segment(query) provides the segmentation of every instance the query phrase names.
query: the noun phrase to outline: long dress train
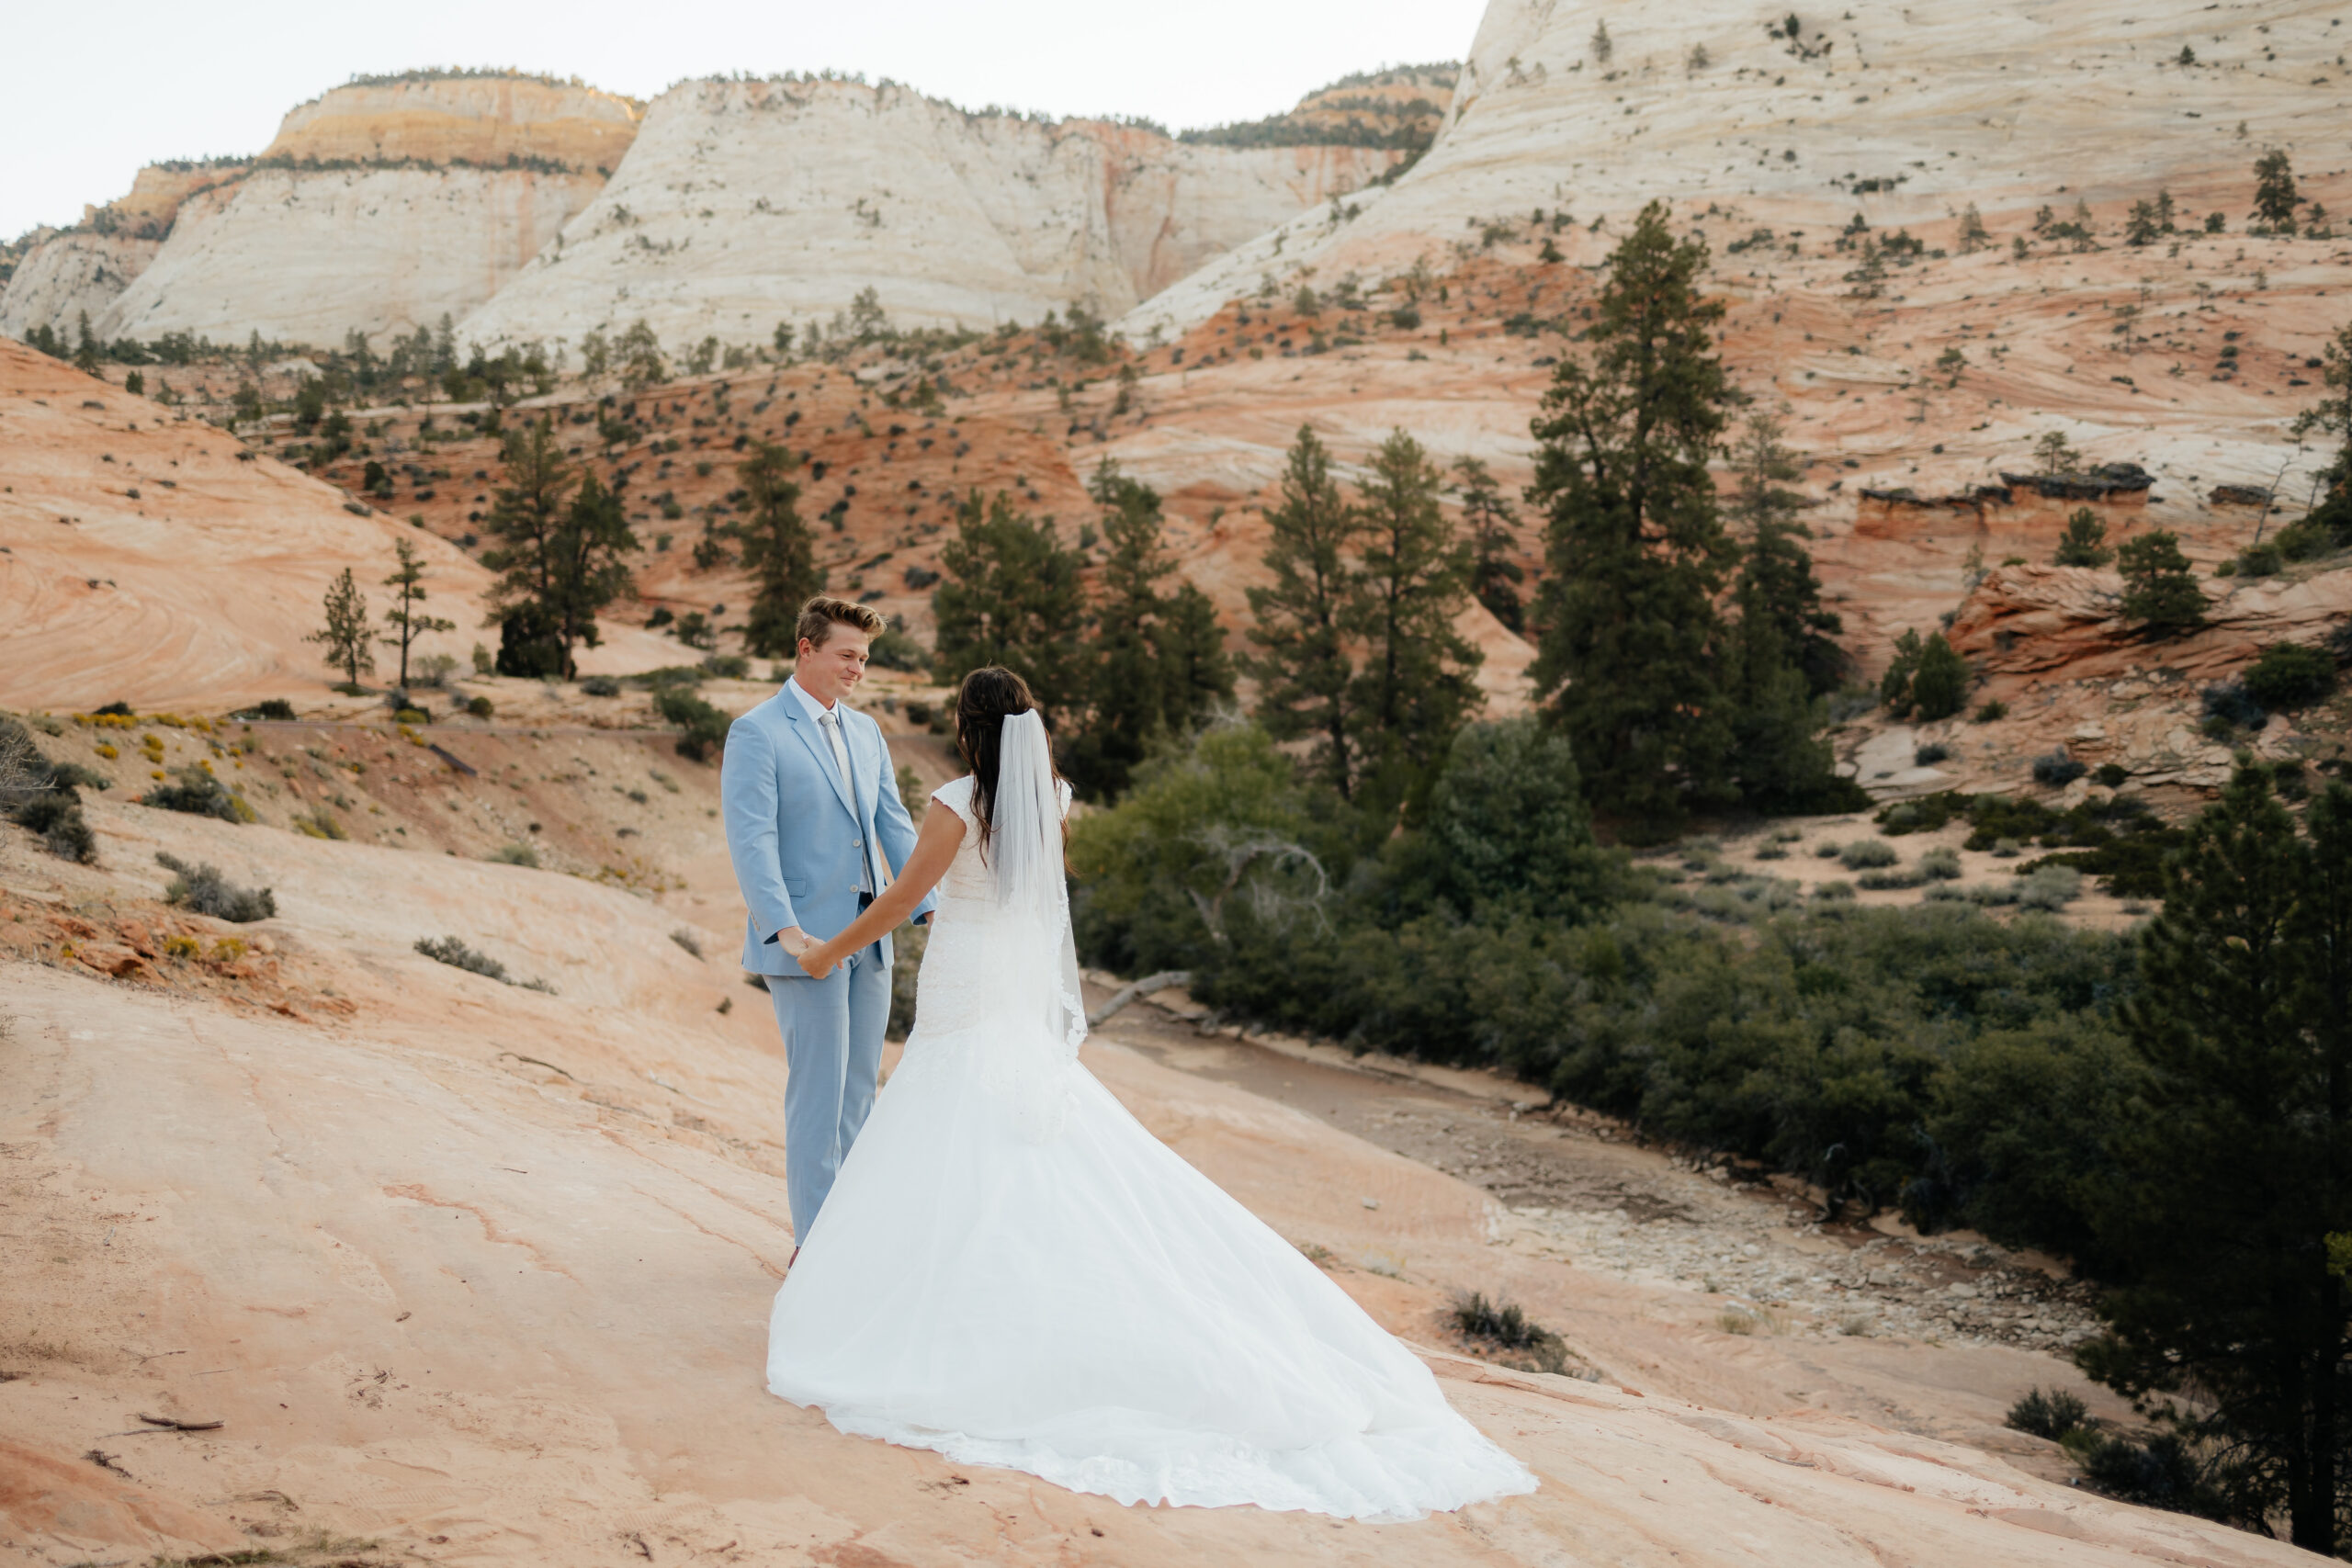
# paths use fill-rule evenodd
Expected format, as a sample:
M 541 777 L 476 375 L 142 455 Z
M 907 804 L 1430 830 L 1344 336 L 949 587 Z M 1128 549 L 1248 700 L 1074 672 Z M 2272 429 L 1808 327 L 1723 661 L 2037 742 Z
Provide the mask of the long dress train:
M 942 895 L 921 974 L 915 1029 L 773 1306 L 768 1371 L 773 1393 L 822 1410 L 840 1431 L 938 1451 L 962 1462 L 1006 1466 L 1124 1503 L 1248 1505 L 1371 1519 L 1401 1519 L 1534 1488 L 1531 1472 L 1449 1407 L 1430 1371 L 1293 1247 L 1149 1134 L 1005 986 L 1040 939 L 990 898 L 966 777 L 933 795 L 968 824 Z

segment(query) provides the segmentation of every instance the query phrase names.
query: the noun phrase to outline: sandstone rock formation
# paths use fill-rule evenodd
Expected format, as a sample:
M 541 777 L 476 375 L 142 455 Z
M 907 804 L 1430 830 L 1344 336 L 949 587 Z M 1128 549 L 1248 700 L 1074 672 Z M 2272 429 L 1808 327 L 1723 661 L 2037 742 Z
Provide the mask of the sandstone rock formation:
M 290 112 L 268 150 L 251 166 L 167 166 L 143 171 L 130 198 L 43 244 L 0 295 L 0 330 L 17 336 L 42 323 L 69 330 L 83 309 L 103 336 L 149 339 L 177 331 L 239 344 L 250 335 L 323 345 L 340 344 L 347 331 L 403 332 L 469 311 L 516 273 L 595 192 L 635 133 L 635 104 L 581 85 L 506 73 L 429 74 L 338 87 Z
M 1858 210 L 1878 228 L 1941 220 L 1973 201 L 1987 219 L 2170 190 L 2201 213 L 2218 176 L 2244 187 L 2244 170 L 2265 144 L 2327 149 L 2348 107 L 2342 30 L 2333 8 L 2306 0 L 2261 0 L 2218 17 L 2196 5 L 2128 6 L 2109 0 L 2055 8 L 2029 0 L 1812 16 L 1715 4 L 1634 11 L 1595 0 L 1496 0 L 1486 11 L 1436 146 L 1393 186 L 1360 197 L 1361 217 L 1340 224 L 1303 216 L 1148 303 L 1128 323 L 1136 333 L 1193 321 L 1256 284 L 1261 272 L 1387 270 L 1476 239 L 1480 223 L 1544 209 L 1577 217 L 1558 243 L 1573 260 L 1598 260 L 1618 225 L 1652 197 L 1736 209 L 1758 226 L 1840 224 Z M 2246 209 L 2234 199 L 2227 215 L 2233 229 Z
M 303 637 L 320 623 L 320 603 L 329 581 L 347 566 L 379 612 L 397 536 L 414 539 L 429 568 L 435 609 L 459 627 L 419 646 L 460 659 L 480 637 L 489 573 L 455 547 L 353 502 L 335 488 L 254 453 L 233 437 L 11 343 L 0 342 L 0 706 L 72 710 L 115 701 L 231 705 L 318 689 L 335 678 Z M 619 632 L 619 640 L 589 655 L 591 668 L 641 668 L 675 660 L 674 651 L 641 633 Z
M 548 251 L 461 328 L 484 343 L 571 335 L 646 320 L 665 342 L 766 343 L 777 322 L 827 321 L 868 287 L 900 326 L 986 326 L 1078 306 L 1115 314 L 1298 210 L 1368 184 L 1402 154 L 1368 148 L 1302 146 L 1242 149 L 1182 144 L 1148 130 L 1094 121 L 1047 122 L 1003 113 L 970 113 L 902 87 L 827 80 L 687 82 L 658 99 L 615 179 Z
M 70 230 L 51 233 L 31 249 L 0 291 L 0 334 L 21 338 L 40 326 L 71 333 L 85 312 L 95 325 L 105 319 L 110 307 L 154 258 L 184 203 L 191 194 L 243 174 L 246 164 L 234 160 L 148 165 L 138 173 L 130 194 L 104 207 L 86 207 L 82 223 Z
M 1506 1211 L 1481 1188 L 1230 1083 L 1152 1060 L 1114 1029 L 1088 1043 L 1087 1063 L 1151 1130 L 1324 1265 L 1378 1320 L 1419 1347 L 1460 1409 L 1539 1472 L 1539 1493 L 1400 1528 L 1240 1509 L 1125 1508 L 1002 1472 L 843 1436 L 761 1388 L 765 1307 L 792 1248 L 780 1168 L 783 1064 L 766 1012 L 724 956 L 736 908 L 704 770 L 568 718 L 444 735 L 463 773 L 382 726 L 312 710 L 302 724 L 240 731 L 242 778 L 319 803 L 346 790 L 403 830 L 375 842 L 341 842 L 136 807 L 124 784 L 88 801 L 102 863 L 70 866 L 0 823 L 0 987 L 10 1070 L 0 1083 L 0 1552 L 28 1564 L 278 1549 L 288 1561 L 622 1564 L 688 1560 L 864 1568 L 933 1562 L 1527 1564 L 1563 1562 L 1875 1565 L 1901 1562 L 2127 1568 L 2152 1560 L 2248 1568 L 2303 1561 L 2288 1547 L 2191 1517 L 2123 1506 L 2066 1485 L 2055 1447 L 2000 1427 L 2004 1406 L 2031 1383 L 2085 1387 L 2061 1359 L 2004 1344 L 1776 1308 L 1755 1332 L 1727 1332 L 1711 1271 L 1807 1275 L 1869 1262 L 1826 1236 L 1768 1238 L 1670 1267 L 1606 1268 L 1564 1251 L 1553 1219 L 1623 1232 L 1631 1216 L 1606 1192 L 1544 1219 Z M 560 831 L 571 817 L 625 823 L 676 877 L 656 889 L 481 861 L 479 819 L 525 811 Z M 1591 1380 L 1514 1371 L 1446 1348 L 1442 1316 L 1450 1288 L 1504 1294 L 1563 1333 Z M 275 888 L 278 916 L 236 928 L 164 905 L 159 851 Z M 413 943 L 453 934 L 553 991 L 529 991 L 428 960 Z M 220 1427 L 132 1438 L 146 1416 Z M 922 771 L 934 760 L 888 714 L 902 759 Z M 65 725 L 51 750 L 91 757 L 90 731 Z M 312 1531 L 382 1544 L 311 1553 Z M 206 750 L 187 730 L 141 727 L 175 750 Z M 1641 1231 L 1686 1233 L 1671 1211 Z

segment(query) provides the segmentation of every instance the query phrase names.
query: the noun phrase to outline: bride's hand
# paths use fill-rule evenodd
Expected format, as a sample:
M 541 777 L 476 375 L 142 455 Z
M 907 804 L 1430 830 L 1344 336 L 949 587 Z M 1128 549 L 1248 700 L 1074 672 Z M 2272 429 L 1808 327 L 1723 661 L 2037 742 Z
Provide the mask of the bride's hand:
M 825 944 L 812 941 L 801 949 L 797 955 L 797 960 L 805 973 L 812 978 L 820 979 L 825 978 L 835 965 L 835 961 L 824 956 Z

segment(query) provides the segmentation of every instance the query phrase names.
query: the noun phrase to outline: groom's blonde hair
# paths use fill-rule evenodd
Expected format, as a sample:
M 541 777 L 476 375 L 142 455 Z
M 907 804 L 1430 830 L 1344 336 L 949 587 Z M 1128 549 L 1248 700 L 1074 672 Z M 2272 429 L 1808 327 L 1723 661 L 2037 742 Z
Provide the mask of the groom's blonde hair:
M 849 600 L 821 594 L 808 600 L 800 612 L 796 629 L 796 638 L 821 648 L 830 635 L 832 625 L 848 625 L 870 637 L 880 635 L 887 626 L 883 616 L 873 608 Z

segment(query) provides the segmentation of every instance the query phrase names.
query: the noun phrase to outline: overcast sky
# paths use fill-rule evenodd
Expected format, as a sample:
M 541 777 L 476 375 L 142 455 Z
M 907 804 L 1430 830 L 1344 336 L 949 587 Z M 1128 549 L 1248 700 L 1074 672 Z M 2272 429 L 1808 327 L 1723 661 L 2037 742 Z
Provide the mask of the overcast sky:
M 28 0 L 10 7 L 6 51 L 13 62 L 0 113 L 0 238 L 79 219 L 83 205 L 120 196 L 144 162 L 261 150 L 287 109 L 357 73 L 383 73 L 428 65 L 519 65 L 649 99 L 681 77 L 831 69 L 889 77 L 972 107 L 991 102 L 1056 114 L 1146 115 L 1176 129 L 1272 114 L 1335 76 L 1385 63 L 1461 58 L 1467 51 L 1484 0 L 846 0 L 778 5 L 724 0 L 571 0 L 562 5 L 491 0 L 401 0 L 368 6 L 305 0 L 116 0 L 113 4 Z

